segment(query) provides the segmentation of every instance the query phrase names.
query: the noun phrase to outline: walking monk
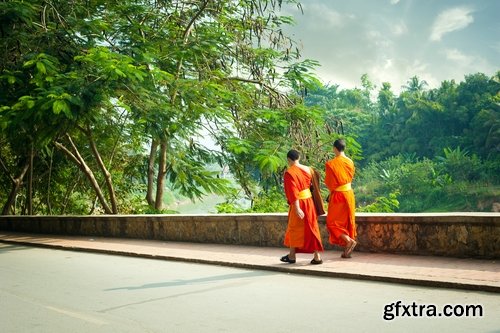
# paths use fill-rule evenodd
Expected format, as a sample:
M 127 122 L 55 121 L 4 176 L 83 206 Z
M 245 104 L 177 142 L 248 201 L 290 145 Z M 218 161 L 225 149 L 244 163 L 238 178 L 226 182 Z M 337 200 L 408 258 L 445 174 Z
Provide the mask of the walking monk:
M 319 253 L 323 248 L 317 219 L 317 215 L 310 188 L 314 170 L 299 163 L 300 155 L 298 151 L 294 150 L 290 150 L 287 155 L 287 159 L 289 167 L 284 174 L 284 184 L 285 192 L 289 205 L 288 220 L 288 224 L 285 236 L 284 243 L 290 250 L 288 255 L 283 256 L 280 260 L 291 264 L 296 262 L 296 253 L 315 253 L 310 264 L 322 264 L 322 260 Z
M 326 219 L 326 224 L 329 235 L 329 242 L 334 245 L 338 245 L 345 248 L 341 256 L 343 258 L 350 258 L 352 252 L 357 244 L 355 240 L 356 236 L 355 211 L 355 197 L 352 189 L 351 184 L 355 171 L 355 167 L 353 161 L 345 155 L 344 151 L 346 147 L 345 140 L 339 139 L 334 142 L 334 147 L 333 149 L 336 157 L 326 163 L 325 178 L 325 183 L 330 192 L 328 206 L 328 211 Z

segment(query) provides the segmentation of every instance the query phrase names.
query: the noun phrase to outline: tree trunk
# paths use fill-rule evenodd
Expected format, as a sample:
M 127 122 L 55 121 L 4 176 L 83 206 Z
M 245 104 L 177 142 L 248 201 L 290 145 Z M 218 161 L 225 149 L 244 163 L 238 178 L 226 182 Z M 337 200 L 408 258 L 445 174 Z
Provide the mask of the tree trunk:
M 50 154 L 50 160 L 48 173 L 47 186 L 47 194 L 46 201 L 47 205 L 48 215 L 52 215 L 51 198 L 50 200 L 51 188 L 52 173 L 53 167 L 53 154 L 54 152 L 52 147 Z
M 160 142 L 160 151 L 158 165 L 158 171 L 156 185 L 156 196 L 154 204 L 155 209 L 161 210 L 163 206 L 163 198 L 165 183 L 167 152 L 167 138 L 162 138 Z M 191 34 L 196 20 L 200 17 L 210 1 L 211 0 L 204 0 L 200 7 L 188 24 L 183 33 L 183 41 L 185 45 L 187 44 L 189 35 Z M 158 143 L 154 143 L 154 140 L 153 140 L 149 162 L 150 163 L 148 171 L 148 190 L 147 199 L 149 203 L 152 198 L 152 181 L 150 182 L 150 174 L 152 180 L 152 168 L 151 161 L 155 159 L 151 157 L 154 151 L 155 154 Z M 183 62 L 183 57 L 177 61 L 176 69 L 175 80 L 176 81 L 181 77 Z M 174 107 L 178 92 L 176 85 L 170 95 L 171 99 L 170 104 Z M 151 191 L 151 197 L 149 197 Z
M 155 207 L 155 200 L 153 196 L 154 184 L 154 168 L 157 150 L 159 144 L 158 141 L 153 139 L 151 143 L 151 147 L 149 157 L 148 163 L 147 186 L 147 190 L 146 199 L 149 206 L 154 207 Z
M 56 147 L 62 150 L 70 159 L 74 161 L 90 182 L 104 210 L 108 214 L 113 214 L 112 210 L 107 203 L 103 193 L 92 171 L 88 166 L 81 155 L 80 155 L 78 150 L 74 144 L 70 136 L 68 134 L 67 136 L 70 142 L 75 153 L 75 155 L 63 145 L 59 142 L 55 142 Z
M 163 197 L 165 182 L 166 171 L 167 149 L 167 144 L 166 139 L 162 139 L 160 145 L 159 164 L 159 168 L 157 177 L 156 192 L 155 209 L 160 210 L 163 208 Z
M 14 178 L 15 177 L 10 176 L 12 184 L 12 187 L 7 200 L 3 207 L 2 211 L 2 215 L 7 215 L 14 214 L 13 205 L 14 207 L 16 197 L 19 190 L 22 184 L 22 182 L 29 168 L 29 160 L 25 164 L 18 177 Z M 8 171 L 2 161 L 0 160 L 2 166 L 8 175 Z
M 31 143 L 31 147 L 29 159 L 29 171 L 28 178 L 26 202 L 27 210 L 27 215 L 33 215 L 33 166 L 34 154 L 33 143 Z
M 93 139 L 91 130 L 87 128 L 86 134 L 89 140 L 90 145 L 93 153 L 96 159 L 100 169 L 104 176 L 109 195 L 109 199 L 111 204 L 112 212 L 114 214 L 118 214 L 116 195 L 112 181 L 111 174 L 106 167 L 98 151 L 94 140 Z

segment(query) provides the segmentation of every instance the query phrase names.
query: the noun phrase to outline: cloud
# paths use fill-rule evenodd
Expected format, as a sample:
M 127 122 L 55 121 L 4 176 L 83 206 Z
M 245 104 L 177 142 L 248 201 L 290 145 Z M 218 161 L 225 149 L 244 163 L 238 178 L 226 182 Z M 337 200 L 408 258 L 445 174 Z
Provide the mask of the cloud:
M 382 82 L 387 82 L 391 83 L 391 90 L 397 94 L 401 93 L 402 86 L 406 84 L 410 78 L 416 75 L 420 80 L 424 80 L 429 84 L 428 88 L 431 88 L 439 86 L 439 81 L 430 71 L 429 64 L 416 59 L 411 61 L 406 59 L 387 57 L 374 64 L 368 70 L 368 75 L 378 87 L 382 87 Z
M 393 35 L 400 36 L 406 34 L 408 30 L 406 24 L 403 22 L 401 22 L 397 24 L 395 24 L 391 27 Z
M 445 55 L 447 59 L 456 63 L 461 66 L 467 66 L 471 65 L 474 61 L 474 57 L 468 56 L 456 49 L 448 49 L 446 50 L 445 51 Z
M 382 33 L 376 30 L 370 30 L 366 32 L 367 43 L 370 45 L 365 45 L 365 48 L 372 46 L 379 48 L 386 49 L 392 46 L 393 42 L 389 39 Z
M 473 9 L 466 7 L 458 7 L 446 10 L 439 14 L 434 23 L 432 28 L 432 32 L 430 38 L 431 41 L 440 41 L 443 36 L 448 33 L 458 30 L 463 29 L 469 25 L 475 20 L 472 15 Z
M 304 10 L 306 14 L 312 16 L 308 21 L 309 25 L 317 30 L 324 30 L 330 28 L 337 28 L 341 27 L 345 25 L 349 19 L 353 19 L 355 17 L 352 15 L 344 15 L 332 9 L 323 3 L 311 3 L 313 4 L 304 5 Z
M 367 72 L 371 81 L 380 88 L 382 82 L 391 82 L 393 92 L 398 93 L 411 77 L 415 75 L 429 84 L 428 89 L 438 88 L 443 80 L 462 80 L 465 74 L 481 72 L 492 75 L 499 67 L 500 42 L 494 34 L 496 25 L 494 13 L 500 4 L 484 9 L 492 17 L 486 20 L 483 11 L 479 20 L 479 10 L 473 5 L 455 5 L 456 0 L 442 0 L 444 6 L 442 10 L 436 10 L 436 6 L 423 6 L 418 11 L 408 9 L 418 7 L 418 1 L 401 1 L 395 6 L 390 6 L 390 0 L 385 1 L 385 6 L 370 2 L 319 0 L 304 1 L 304 15 L 296 14 L 298 25 L 290 30 L 294 39 L 303 43 L 302 55 L 305 58 L 318 60 L 321 64 L 316 73 L 322 82 L 333 84 L 337 84 L 343 89 L 350 89 L 361 85 L 360 76 Z M 451 46 L 430 41 L 432 31 L 434 40 L 445 40 L 449 34 L 456 31 L 461 39 Z
M 401 1 L 399 0 L 390 0 L 390 3 L 393 5 L 395 5 L 399 3 Z
M 447 49 L 443 51 L 446 58 L 450 63 L 449 67 L 451 72 L 456 73 L 474 73 L 478 72 L 487 73 L 492 73 L 497 69 L 489 61 L 482 57 L 477 55 L 468 55 L 456 49 Z

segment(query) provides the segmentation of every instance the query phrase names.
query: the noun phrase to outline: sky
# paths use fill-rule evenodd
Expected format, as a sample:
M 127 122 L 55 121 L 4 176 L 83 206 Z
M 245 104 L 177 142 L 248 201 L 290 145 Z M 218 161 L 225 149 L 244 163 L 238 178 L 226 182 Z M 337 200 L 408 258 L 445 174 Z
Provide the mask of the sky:
M 428 88 L 436 88 L 445 80 L 463 81 L 466 75 L 480 72 L 492 77 L 500 68 L 500 0 L 300 0 L 304 14 L 294 6 L 286 8 L 284 14 L 295 17 L 295 25 L 287 29 L 288 34 L 299 43 L 303 58 L 317 60 L 322 65 L 316 70 L 316 74 L 324 84 L 339 85 L 343 90 L 361 86 L 361 76 L 366 73 L 379 90 L 382 82 L 390 82 L 393 92 L 398 93 L 411 77 L 416 76 L 428 83 Z

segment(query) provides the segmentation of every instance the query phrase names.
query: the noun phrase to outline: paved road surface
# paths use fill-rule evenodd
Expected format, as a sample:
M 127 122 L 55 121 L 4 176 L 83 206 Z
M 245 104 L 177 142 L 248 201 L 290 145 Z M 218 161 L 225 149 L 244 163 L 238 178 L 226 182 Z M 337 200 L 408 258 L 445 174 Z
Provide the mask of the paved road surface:
M 355 252 L 350 260 L 340 259 L 340 251 L 326 251 L 322 256 L 324 263 L 320 265 L 312 265 L 308 262 L 313 258 L 310 254 L 299 254 L 295 265 L 281 263 L 278 259 L 286 253 L 286 249 L 282 248 L 220 244 L 178 242 L 121 238 L 111 238 L 79 236 L 30 234 L 5 232 L 0 232 L 0 241 L 12 244 L 103 253 L 197 263 L 221 265 L 248 269 L 332 277 L 339 277 L 417 285 L 431 287 L 443 287 L 500 293 L 500 263 L 494 259 L 453 258 L 434 256 L 415 256 L 398 254 Z
M 444 289 L 301 275 L 190 263 L 46 249 L 0 243 L 0 332 L 7 332 L 188 332 L 435 332 L 500 332 L 500 295 L 496 293 Z M 476 310 L 476 317 L 430 317 L 425 315 L 434 304 L 439 314 L 447 303 L 462 308 L 468 305 L 481 305 L 482 317 Z M 393 320 L 384 320 L 384 306 L 401 300 L 398 317 L 394 316 Z M 422 316 L 417 309 L 421 306 L 425 307 Z M 397 312 L 387 312 L 387 319 Z

